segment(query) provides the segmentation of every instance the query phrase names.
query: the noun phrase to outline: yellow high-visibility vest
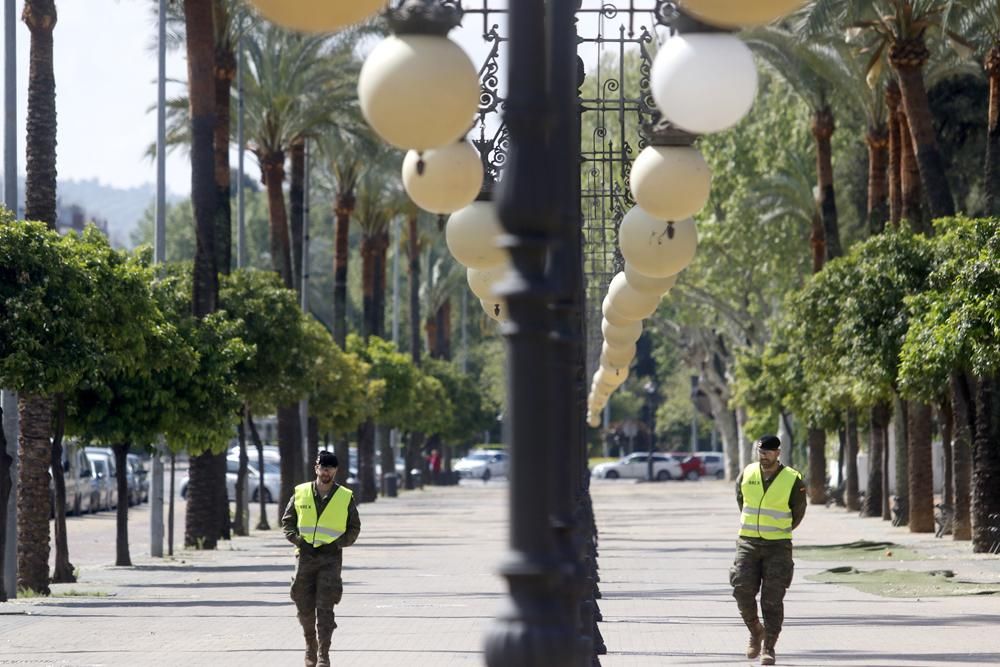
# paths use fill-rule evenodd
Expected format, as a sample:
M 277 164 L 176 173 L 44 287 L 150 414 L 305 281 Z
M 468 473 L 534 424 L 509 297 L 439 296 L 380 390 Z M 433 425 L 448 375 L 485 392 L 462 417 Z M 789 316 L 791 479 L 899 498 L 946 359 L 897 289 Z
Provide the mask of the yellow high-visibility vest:
M 343 485 L 338 488 L 319 517 L 314 504 L 313 482 L 296 485 L 294 498 L 298 522 L 297 526 L 300 535 L 304 541 L 315 546 L 320 546 L 334 542 L 346 531 L 349 504 L 353 493 Z
M 770 485 L 765 493 L 759 462 L 747 466 L 743 474 L 741 486 L 743 505 L 739 535 L 743 537 L 763 538 L 769 540 L 790 540 L 792 536 L 792 513 L 789 504 L 790 494 L 794 486 L 801 478 L 800 473 L 789 467 L 784 467 Z

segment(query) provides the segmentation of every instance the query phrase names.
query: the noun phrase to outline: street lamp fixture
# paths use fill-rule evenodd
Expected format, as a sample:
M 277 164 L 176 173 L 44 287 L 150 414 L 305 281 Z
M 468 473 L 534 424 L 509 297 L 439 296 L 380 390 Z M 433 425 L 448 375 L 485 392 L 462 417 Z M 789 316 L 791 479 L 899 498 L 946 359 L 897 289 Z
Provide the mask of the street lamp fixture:
M 701 153 L 691 145 L 695 138 L 688 133 L 668 127 L 650 130 L 652 145 L 647 146 L 634 161 L 630 178 L 630 188 L 637 204 L 652 216 L 667 220 L 680 220 L 693 216 L 703 209 L 709 198 L 711 185 L 711 172 Z
M 604 340 L 610 345 L 619 347 L 624 345 L 633 344 L 640 338 L 643 328 L 641 320 L 634 321 L 625 326 L 617 326 L 613 325 L 605 319 L 602 322 L 601 327 Z
M 498 245 L 499 237 L 504 233 L 494 202 L 486 200 L 475 201 L 452 214 L 447 221 L 445 232 L 446 242 L 450 252 L 457 261 L 468 268 L 480 270 L 492 269 L 505 264 L 508 260 L 508 253 Z
M 411 200 L 422 209 L 435 214 L 451 214 L 469 205 L 476 199 L 483 185 L 484 175 L 481 159 L 477 149 L 467 140 L 463 139 L 445 146 L 428 150 L 422 153 L 415 150 L 408 151 L 402 164 L 402 183 Z
M 386 20 L 393 34 L 378 44 L 366 59 L 359 76 L 358 93 L 362 112 L 369 125 L 386 142 L 399 148 L 423 151 L 453 144 L 465 135 L 479 106 L 480 85 L 476 68 L 463 50 L 445 35 L 461 23 L 462 12 L 458 6 L 436 0 L 406 0 L 400 7 L 385 11 Z
M 605 319 L 612 325 L 620 327 L 627 327 L 637 320 L 634 318 L 629 318 L 620 313 L 613 305 L 611 301 L 610 294 L 604 298 L 602 305 L 602 313 Z
M 250 0 L 251 4 L 257 9 L 262 16 L 272 22 L 301 32 L 318 33 L 331 32 L 360 21 L 373 15 L 384 6 L 385 0 Z
M 630 320 L 640 320 L 650 317 L 656 310 L 660 302 L 661 294 L 637 291 L 629 285 L 623 272 L 619 272 L 612 280 L 609 286 L 608 293 L 611 307 L 621 315 Z
M 656 294 L 662 297 L 668 293 L 675 285 L 679 274 L 670 275 L 664 278 L 656 278 L 648 276 L 639 272 L 629 263 L 625 261 L 624 274 L 628 285 L 633 289 L 640 292 Z
M 690 264 L 693 260 L 697 250 L 697 231 L 693 219 L 689 218 L 678 221 L 666 221 L 651 215 L 638 206 L 634 206 L 625 216 L 619 230 L 619 245 L 624 259 L 637 272 L 653 278 L 665 278 L 678 274 Z

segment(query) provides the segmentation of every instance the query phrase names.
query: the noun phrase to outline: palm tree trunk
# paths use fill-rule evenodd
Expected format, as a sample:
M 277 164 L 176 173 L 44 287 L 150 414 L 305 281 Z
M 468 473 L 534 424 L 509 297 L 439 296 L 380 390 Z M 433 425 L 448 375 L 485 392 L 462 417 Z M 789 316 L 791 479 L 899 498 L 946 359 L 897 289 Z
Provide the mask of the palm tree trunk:
M 4 574 L 6 570 L 6 547 L 7 527 L 8 505 L 11 491 L 15 486 L 10 474 L 13 464 L 13 459 L 8 452 L 8 443 L 2 427 L 3 419 L 3 411 L 2 404 L 0 404 L 0 602 L 7 601 L 6 592 L 7 588 Z
M 294 488 L 296 484 L 303 480 L 301 442 L 301 428 L 298 404 L 293 403 L 288 405 L 278 407 L 278 445 L 281 458 L 280 466 L 281 474 L 281 494 L 278 505 L 283 509 L 294 494 Z
M 909 513 L 909 524 L 910 532 L 919 533 L 935 531 L 932 444 L 932 407 L 927 403 L 911 402 L 908 407 L 908 443 L 909 475 L 908 479 Z
M 446 298 L 438 310 L 437 317 L 438 323 L 437 330 L 437 334 L 439 338 L 439 348 L 440 358 L 447 360 L 452 360 L 451 339 L 451 300 Z
M 62 461 L 63 447 L 62 443 L 65 427 L 66 408 L 64 396 L 60 394 L 56 396 L 50 466 L 52 472 L 55 491 L 54 520 L 54 540 L 56 548 L 55 564 L 52 579 L 52 583 L 76 583 L 73 564 L 69 561 L 66 519 L 66 489 Z
M 976 422 L 973 477 L 972 520 L 973 531 L 972 536 L 974 553 L 1000 553 L 1000 390 L 1000 375 L 979 378 L 976 394 Z
M 273 268 L 279 275 L 287 288 L 294 289 L 291 259 L 288 219 L 283 190 L 283 185 L 285 178 L 285 155 L 283 151 L 275 151 L 264 156 L 261 160 L 264 173 L 264 182 L 267 192 L 269 216 L 269 244 Z
M 18 454 L 17 511 L 17 589 L 28 589 L 47 596 L 50 592 L 48 563 L 50 550 L 49 519 L 50 500 L 48 467 L 51 459 L 50 435 L 51 431 L 52 399 L 45 397 L 28 395 L 19 397 L 19 416 L 20 426 Z
M 376 237 L 375 254 L 373 297 L 375 328 L 376 335 L 384 338 L 386 330 L 385 320 L 387 289 L 387 252 L 389 244 L 389 232 L 385 230 L 378 233 Z
M 238 536 L 249 536 L 249 518 L 246 511 L 248 505 L 247 492 L 248 459 L 246 441 L 246 409 L 245 404 L 241 412 L 241 418 L 237 428 L 239 459 L 235 489 L 235 509 L 233 523 L 233 532 Z M 259 493 L 263 493 L 261 484 Z
M 349 230 L 350 216 L 354 209 L 355 198 L 352 192 L 338 194 L 335 212 L 336 222 L 335 241 L 334 276 L 334 339 L 341 348 L 345 347 L 346 335 L 347 280 L 349 253 Z
M 217 522 L 216 526 L 218 531 L 219 539 L 230 541 L 232 537 L 227 477 L 227 452 L 223 451 L 213 456 L 213 483 L 215 491 L 215 505 L 218 509 Z
M 116 464 L 116 478 L 118 498 L 116 513 L 116 566 L 124 566 L 131 567 L 128 532 L 128 518 L 129 500 L 127 477 L 127 456 L 129 449 L 129 442 L 113 445 Z
M 420 252 L 418 222 L 418 217 L 416 213 L 411 213 L 408 218 L 408 243 L 407 247 L 409 276 L 410 336 L 411 357 L 415 365 L 419 366 L 421 354 L 420 318 L 420 301 L 419 297 L 420 279 Z
M 304 213 L 305 143 L 303 139 L 295 139 L 290 146 L 289 226 L 291 241 L 292 273 L 293 283 L 296 291 L 301 297 L 302 281 Z
M 358 481 L 359 487 L 358 502 L 375 502 L 377 495 L 374 467 L 375 445 L 374 441 L 375 427 L 373 420 L 368 419 L 358 428 Z
M 820 208 L 825 236 L 826 258 L 831 259 L 839 257 L 843 254 L 840 238 L 833 177 L 831 140 L 835 127 L 833 112 L 829 107 L 813 111 L 812 130 L 816 145 L 817 173 L 820 201 Z
M 889 142 L 889 132 L 885 126 L 869 127 L 867 135 L 867 142 L 869 159 L 868 200 L 867 208 L 869 228 L 869 234 L 873 236 L 881 234 L 889 217 L 888 184 Z
M 950 378 L 951 401 L 954 414 L 954 430 L 952 451 L 953 459 L 955 492 L 953 526 L 953 540 L 970 540 L 972 536 L 970 505 L 972 470 L 972 439 L 975 432 L 976 412 L 973 384 L 967 374 L 953 373 Z
M 214 170 L 216 194 L 216 235 L 215 239 L 216 267 L 219 273 L 229 275 L 232 263 L 232 220 L 230 152 L 230 121 L 231 91 L 236 72 L 236 60 L 229 40 L 223 40 L 216 47 L 216 65 L 214 69 L 215 83 L 215 103 L 216 119 L 213 144 L 214 150 Z M 215 0 L 217 11 L 221 0 Z
M 923 67 L 930 55 L 922 35 L 913 39 L 895 43 L 890 47 L 889 60 L 898 77 L 904 108 L 915 148 L 921 178 L 928 197 L 931 215 L 934 219 L 955 215 L 954 200 L 947 180 L 945 166 L 937 144 L 932 121 L 932 116 L 923 79 Z
M 362 238 L 361 244 L 362 272 L 363 320 L 363 335 L 366 339 L 371 336 L 378 336 L 375 295 L 377 246 L 377 240 L 375 236 L 365 233 Z
M 889 219 L 893 226 L 897 226 L 902 218 L 902 134 L 899 121 L 901 95 L 897 81 L 893 78 L 887 85 L 885 96 L 887 110 L 889 146 L 888 168 L 889 208 Z
M 184 0 L 191 132 L 192 198 L 197 236 L 193 281 L 193 311 L 196 317 L 202 317 L 216 310 L 218 299 L 218 284 L 216 252 L 217 220 L 217 197 L 215 171 L 214 137 L 217 119 L 215 111 L 216 94 L 214 21 L 212 0 Z
M 187 490 L 185 521 L 185 546 L 200 549 L 215 549 L 221 533 L 219 523 L 221 509 L 218 500 L 215 456 L 210 452 L 189 457 L 189 480 Z
M 858 436 L 857 411 L 852 408 L 847 411 L 845 428 L 846 432 L 845 465 L 846 473 L 844 499 L 847 510 L 857 512 L 860 508 L 857 459 L 859 443 Z
M 882 461 L 885 439 L 886 409 L 882 404 L 872 407 L 870 414 L 869 446 L 868 457 L 868 478 L 866 495 L 862 508 L 862 516 L 873 517 L 881 517 L 883 492 L 882 473 Z
M 249 405 L 246 412 L 246 419 L 249 430 L 258 455 L 258 468 L 260 475 L 259 483 L 261 489 L 265 488 L 265 472 L 263 448 L 263 444 L 261 440 L 252 416 Z M 266 499 L 262 490 L 258 495 L 258 499 L 260 504 L 259 521 L 256 530 L 270 530 L 266 512 Z M 279 505 L 279 511 L 283 511 L 285 505 Z
M 439 358 L 438 348 L 437 348 L 439 340 L 437 333 L 437 317 L 433 315 L 426 319 L 425 326 L 425 330 L 427 341 L 428 351 L 428 355 L 431 359 L 435 359 Z
M 825 264 L 826 256 L 826 250 L 825 233 L 821 217 L 818 215 L 814 216 L 811 230 L 810 243 L 812 254 L 812 269 L 814 274 L 820 272 Z
M 825 454 L 826 440 L 826 433 L 822 429 L 810 428 L 807 435 L 808 451 L 808 469 L 809 473 L 808 486 L 808 495 L 810 504 L 825 504 L 826 498 L 826 458 Z
M 945 396 L 939 401 L 938 412 L 941 426 L 943 465 L 943 482 L 942 503 L 954 509 L 954 470 L 952 448 L 954 429 L 954 415 L 949 397 Z
M 909 221 L 914 230 L 921 233 L 926 233 L 929 226 L 923 213 L 922 206 L 922 188 L 919 169 L 914 150 L 907 117 L 901 111 L 898 118 L 901 140 L 901 180 L 902 218 Z
M 988 53 L 985 62 L 985 70 L 987 74 L 989 83 L 989 102 L 985 173 L 984 185 L 985 191 L 986 215 L 994 217 L 1000 216 L 1000 44 L 995 44 Z
M 53 60 L 53 29 L 58 19 L 54 0 L 25 0 L 22 17 L 31 34 L 30 45 L 26 129 L 26 145 L 25 219 L 45 223 L 52 229 L 56 229 L 57 184 L 56 149 L 57 120 Z
M 894 399 L 894 409 L 893 422 L 896 458 L 895 463 L 895 493 L 894 500 L 898 511 L 897 515 L 893 520 L 893 524 L 899 526 L 909 525 L 909 466 L 908 403 L 896 395 Z
M 349 473 L 349 442 L 346 437 L 340 436 L 335 440 L 334 451 L 338 459 L 339 465 L 335 479 L 338 484 L 345 484 Z

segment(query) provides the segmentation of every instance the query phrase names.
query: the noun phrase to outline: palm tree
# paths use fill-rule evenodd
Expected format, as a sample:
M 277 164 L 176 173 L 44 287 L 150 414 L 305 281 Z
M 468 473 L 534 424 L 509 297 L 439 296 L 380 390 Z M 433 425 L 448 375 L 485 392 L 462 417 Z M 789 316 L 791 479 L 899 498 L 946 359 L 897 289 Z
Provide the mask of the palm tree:
M 30 65 L 28 86 L 26 156 L 25 219 L 45 223 L 55 230 L 56 216 L 56 128 L 55 83 L 53 65 L 53 30 L 58 18 L 54 0 L 25 0 L 22 19 L 30 31 Z M 48 564 L 50 540 L 47 509 L 50 505 L 47 468 L 54 453 L 50 440 L 53 405 L 51 397 L 20 395 L 18 408 L 21 426 L 18 447 L 17 505 L 35 510 L 17 512 L 17 584 L 19 589 L 27 589 L 46 594 L 50 593 Z M 60 532 L 65 537 L 65 500 L 56 509 L 57 545 Z M 61 465 L 53 469 L 57 490 L 61 486 L 64 499 L 65 489 Z
M 425 298 L 427 317 L 426 326 L 428 353 L 432 359 L 451 359 L 451 298 L 458 289 L 468 289 L 465 285 L 465 270 L 461 265 L 453 261 L 448 254 L 435 261 L 426 285 Z

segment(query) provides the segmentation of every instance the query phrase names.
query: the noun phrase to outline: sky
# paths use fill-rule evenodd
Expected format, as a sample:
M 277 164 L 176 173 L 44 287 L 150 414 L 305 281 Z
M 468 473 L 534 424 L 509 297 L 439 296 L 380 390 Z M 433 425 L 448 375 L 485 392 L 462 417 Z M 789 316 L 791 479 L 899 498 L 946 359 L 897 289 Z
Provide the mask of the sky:
M 152 0 L 57 0 L 58 21 L 54 33 L 54 62 L 58 114 L 57 165 L 59 179 L 81 180 L 94 179 L 106 185 L 129 188 L 155 183 L 155 163 L 144 155 L 147 147 L 156 140 L 156 114 L 150 110 L 156 105 L 156 3 Z M 18 160 L 20 174 L 24 173 L 24 145 L 30 34 L 20 18 L 21 0 L 16 0 Z M 482 41 L 482 16 L 467 14 L 464 26 L 450 35 L 471 54 L 478 67 L 487 52 Z M 166 180 L 168 192 L 184 196 L 190 192 L 190 164 L 186 153 L 176 151 L 168 155 Z M 167 55 L 167 80 L 186 81 L 186 63 L 182 52 Z M 167 97 L 184 92 L 182 84 L 168 82 Z M 253 158 L 246 156 L 247 173 L 257 174 Z M 585 32 L 592 17 L 581 17 L 581 33 Z

